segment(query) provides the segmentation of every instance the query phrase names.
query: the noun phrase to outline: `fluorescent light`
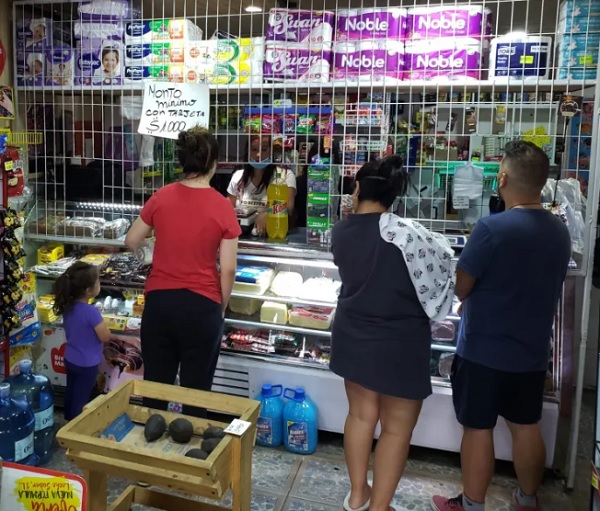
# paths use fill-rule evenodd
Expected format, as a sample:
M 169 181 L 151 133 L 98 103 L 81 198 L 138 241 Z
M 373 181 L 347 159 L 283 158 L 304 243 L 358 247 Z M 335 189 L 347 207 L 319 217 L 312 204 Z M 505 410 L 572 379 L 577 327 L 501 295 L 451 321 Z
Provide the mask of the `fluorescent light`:
M 244 10 L 249 13 L 256 13 L 263 12 L 263 8 L 259 6 L 252 4 L 247 6 L 246 6 Z

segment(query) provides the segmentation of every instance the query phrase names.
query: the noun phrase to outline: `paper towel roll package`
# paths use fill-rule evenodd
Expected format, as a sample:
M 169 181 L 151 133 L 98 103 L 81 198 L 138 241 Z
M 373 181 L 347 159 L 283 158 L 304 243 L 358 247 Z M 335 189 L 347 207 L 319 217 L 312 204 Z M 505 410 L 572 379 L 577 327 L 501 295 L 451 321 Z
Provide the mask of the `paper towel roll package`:
M 423 39 L 432 39 L 450 37 L 481 37 L 487 34 L 487 17 L 491 14 L 481 5 L 417 7 L 408 10 L 408 39 L 412 40 Z
M 473 39 L 442 39 L 410 42 L 405 44 L 405 58 L 406 64 L 405 79 L 418 80 L 435 80 L 445 82 L 449 80 L 479 80 L 481 76 L 482 48 L 481 42 Z
M 357 41 L 339 42 L 334 45 L 333 70 L 333 80 L 367 81 L 378 82 L 391 78 L 392 79 L 402 80 L 404 76 L 405 59 L 404 50 L 404 44 L 398 41 L 373 40 L 369 41 Z
M 125 65 L 128 66 L 160 65 L 182 63 L 184 62 L 184 51 L 185 45 L 181 42 L 156 42 L 152 43 L 147 43 L 127 45 L 125 49 Z
M 329 82 L 332 56 L 332 50 L 318 49 L 312 50 L 296 44 L 267 42 L 266 44 L 263 74 L 265 80 L 278 81 L 303 81 L 317 83 L 324 83 Z
M 286 9 L 271 9 L 269 14 L 266 37 L 267 41 L 272 41 L 308 44 L 330 44 L 333 40 L 335 17 L 333 11 L 318 11 Z
M 492 39 L 490 54 L 490 66 L 489 79 L 496 81 L 511 79 L 527 80 L 548 79 L 550 72 L 550 66 L 552 38 L 545 36 L 527 36 L 521 37 L 505 36 Z
M 337 11 L 336 24 L 336 41 L 380 39 L 400 40 L 404 38 L 406 34 L 408 15 L 407 9 L 390 7 L 385 8 L 345 9 Z

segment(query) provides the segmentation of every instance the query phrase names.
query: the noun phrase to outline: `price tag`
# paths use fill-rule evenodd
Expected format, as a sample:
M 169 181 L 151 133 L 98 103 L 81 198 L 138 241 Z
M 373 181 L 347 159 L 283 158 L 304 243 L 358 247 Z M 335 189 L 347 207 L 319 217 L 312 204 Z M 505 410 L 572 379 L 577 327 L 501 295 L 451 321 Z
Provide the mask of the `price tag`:
M 469 209 L 470 205 L 470 199 L 466 196 L 454 196 L 453 199 L 453 208 L 456 210 L 460 210 Z
M 230 424 L 224 431 L 225 433 L 230 434 L 236 436 L 242 436 L 248 429 L 251 425 L 251 422 L 243 421 L 239 419 L 234 419 Z

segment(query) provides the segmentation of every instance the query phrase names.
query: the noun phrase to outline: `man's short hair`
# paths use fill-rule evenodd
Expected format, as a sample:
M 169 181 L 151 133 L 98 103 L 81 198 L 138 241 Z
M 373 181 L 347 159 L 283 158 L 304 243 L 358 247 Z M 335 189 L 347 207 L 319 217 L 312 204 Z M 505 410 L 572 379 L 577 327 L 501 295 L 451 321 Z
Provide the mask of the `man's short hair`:
M 550 165 L 549 159 L 542 149 L 530 142 L 520 140 L 516 140 L 508 143 L 505 148 L 505 155 L 503 159 L 503 163 L 511 177 L 522 190 L 541 191 L 549 177 Z

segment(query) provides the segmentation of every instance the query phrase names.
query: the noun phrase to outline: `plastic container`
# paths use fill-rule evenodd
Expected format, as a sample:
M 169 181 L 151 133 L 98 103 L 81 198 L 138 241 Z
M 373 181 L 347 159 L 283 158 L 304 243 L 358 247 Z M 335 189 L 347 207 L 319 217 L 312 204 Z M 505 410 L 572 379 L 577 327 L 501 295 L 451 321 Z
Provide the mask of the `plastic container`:
M 37 464 L 38 459 L 34 452 L 34 440 L 35 418 L 33 412 L 30 407 L 25 401 L 10 398 L 11 385 L 5 382 L 0 385 L 0 457 L 3 461 L 14 462 L 22 464 L 33 465 Z
M 284 392 L 284 397 L 290 400 L 286 405 L 283 412 L 284 440 L 285 448 L 290 452 L 297 454 L 313 454 L 316 450 L 318 439 L 318 414 L 316 406 L 307 396 L 303 388 L 299 387 L 295 389 L 287 388 Z
M 266 226 L 267 234 L 270 239 L 286 239 L 288 231 L 288 188 L 283 178 L 279 169 L 277 169 L 275 178 L 271 184 L 267 187 L 267 198 L 268 208 Z
M 258 399 L 261 403 L 260 415 L 257 422 L 257 443 L 262 446 L 269 447 L 277 447 L 283 444 L 283 415 L 284 403 L 280 396 L 283 394 L 283 387 L 279 385 L 264 384 Z
M 11 397 L 16 400 L 23 400 L 27 402 L 34 414 L 35 420 L 34 449 L 40 463 L 44 463 L 51 458 L 55 440 L 54 421 L 54 397 L 52 385 L 47 377 L 41 374 L 33 374 L 32 369 L 32 361 L 28 359 L 20 360 L 19 366 L 20 374 L 6 378 L 5 382 L 10 383 Z

